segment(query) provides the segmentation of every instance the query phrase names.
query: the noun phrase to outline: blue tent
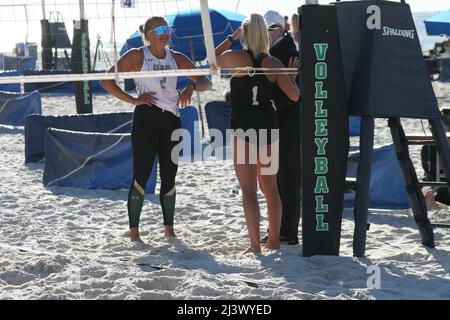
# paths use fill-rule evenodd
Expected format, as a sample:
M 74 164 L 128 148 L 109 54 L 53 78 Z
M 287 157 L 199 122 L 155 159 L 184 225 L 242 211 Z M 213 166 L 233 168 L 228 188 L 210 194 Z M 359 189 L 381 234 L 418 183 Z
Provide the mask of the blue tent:
M 13 83 L 9 84 L 0 84 L 0 91 L 15 92 L 20 92 L 20 83 Z M 22 73 L 16 70 L 14 71 L 10 71 L 0 72 L 0 77 L 7 77 L 18 76 L 22 74 Z
M 43 182 L 45 186 L 57 186 L 74 187 L 88 189 L 120 189 L 129 187 L 132 177 L 131 142 L 130 134 L 132 113 L 119 113 L 113 114 L 54 116 L 29 116 L 27 120 L 25 149 L 27 161 L 38 161 L 44 156 L 43 152 L 45 149 L 45 162 Z M 193 161 L 201 157 L 201 145 L 198 124 L 198 114 L 196 108 L 190 106 L 180 110 L 180 114 L 183 140 L 181 144 L 182 160 Z M 157 160 L 146 187 L 146 193 L 155 193 Z
M 171 49 L 178 51 L 195 61 L 203 61 L 206 57 L 206 50 L 203 37 L 203 30 L 200 11 L 198 10 L 182 12 L 175 14 L 168 14 L 166 18 L 169 24 L 174 30 L 171 39 Z M 240 27 L 246 16 L 224 10 L 218 10 L 210 9 L 210 14 L 215 47 L 227 38 L 226 37 Z M 143 46 L 142 36 L 140 32 L 136 30 L 126 41 L 120 52 L 120 56 L 124 54 L 129 50 L 133 48 L 138 48 Z M 177 88 L 180 89 L 185 87 L 189 79 L 185 77 L 179 77 Z M 134 90 L 134 84 L 133 80 L 126 79 L 125 82 L 125 90 L 130 91 Z M 230 49 L 237 49 L 241 48 L 240 42 L 235 42 Z
M 201 14 L 199 10 L 184 12 L 174 15 L 167 15 L 168 24 L 175 30 L 172 36 L 172 41 L 174 50 L 179 51 L 196 61 L 200 61 L 206 59 L 206 49 L 204 45 L 203 30 L 201 19 Z M 223 10 L 217 10 L 211 9 L 210 13 L 214 43 L 215 47 L 227 38 L 226 37 L 240 27 L 246 16 Z M 235 42 L 230 49 L 237 49 L 241 47 L 240 42 Z
M 25 127 L 25 163 L 38 162 L 44 159 L 45 139 L 45 132 L 49 127 L 72 131 L 85 132 L 112 133 L 129 133 L 131 130 L 132 112 L 123 112 L 119 113 L 92 114 L 72 115 L 55 116 L 45 115 L 30 115 L 26 118 Z
M 407 195 L 401 170 L 395 152 L 394 146 L 391 144 L 385 146 L 373 149 L 372 154 L 372 161 L 369 196 L 369 208 L 380 209 L 387 209 L 394 210 L 410 208 L 409 200 Z M 355 178 L 357 173 L 358 164 L 360 157 L 360 150 L 350 151 L 348 161 L 347 176 Z M 344 200 L 344 206 L 348 208 L 354 206 L 355 193 L 350 194 L 346 194 Z
M 30 93 L 24 94 L 0 91 L 0 124 L 10 125 L 17 126 L 24 126 L 26 121 L 26 117 L 31 114 L 42 114 L 41 100 L 41 96 L 39 92 L 35 91 Z
M 46 187 L 56 186 L 73 187 L 85 189 L 125 189 L 129 188 L 132 178 L 131 133 L 94 133 L 69 131 L 50 128 L 45 132 L 45 149 L 46 157 L 43 178 L 43 182 Z M 155 193 L 157 162 L 155 161 L 151 175 L 145 189 L 147 193 Z
M 181 12 L 177 14 L 168 14 L 166 18 L 169 24 L 174 30 L 171 39 L 173 50 L 181 52 L 190 58 L 194 55 L 196 61 L 203 61 L 206 57 L 206 51 L 203 36 L 204 34 L 201 19 L 201 14 L 199 10 Z M 237 28 L 241 26 L 242 22 L 245 18 L 245 16 L 235 13 L 223 10 L 218 10 L 210 9 L 213 36 L 215 46 L 224 41 L 228 35 L 233 33 Z M 138 30 L 130 36 L 120 51 L 120 55 L 122 55 L 131 48 L 143 47 L 143 43 L 141 34 Z M 240 43 L 236 42 L 230 48 L 236 49 L 241 47 Z
M 424 21 L 425 23 L 426 30 L 428 35 L 445 35 L 450 36 L 450 8 L 449 10 L 436 14 L 429 18 Z
M 0 54 L 0 69 L 7 70 L 16 70 L 20 72 L 31 69 L 35 69 L 36 67 L 36 58 L 31 56 L 27 57 L 20 56 L 14 55 L 12 56 L 8 55 Z

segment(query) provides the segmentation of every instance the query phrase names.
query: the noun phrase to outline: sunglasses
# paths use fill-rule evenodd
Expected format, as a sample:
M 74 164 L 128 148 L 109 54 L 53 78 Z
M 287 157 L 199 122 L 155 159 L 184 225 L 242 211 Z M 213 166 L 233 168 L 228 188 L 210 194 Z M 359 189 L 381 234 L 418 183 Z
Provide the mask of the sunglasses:
M 268 29 L 269 32 L 272 31 L 282 28 L 282 26 L 276 25 L 274 26 L 270 26 Z
M 166 35 L 171 35 L 172 31 L 172 30 L 169 26 L 165 25 L 164 25 L 157 27 L 149 31 L 152 32 L 157 36 Z

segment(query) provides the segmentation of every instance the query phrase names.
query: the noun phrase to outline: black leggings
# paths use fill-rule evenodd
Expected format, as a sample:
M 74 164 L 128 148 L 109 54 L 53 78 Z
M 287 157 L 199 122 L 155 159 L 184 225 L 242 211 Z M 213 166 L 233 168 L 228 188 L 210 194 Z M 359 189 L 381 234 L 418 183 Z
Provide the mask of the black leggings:
M 150 175 L 156 155 L 158 154 L 161 185 L 160 190 L 160 195 L 163 196 L 175 187 L 175 179 L 178 167 L 178 152 L 174 152 L 176 155 L 175 159 L 171 158 L 172 151 L 180 141 L 172 141 L 171 138 L 173 131 L 181 127 L 180 118 L 168 111 L 164 111 L 160 108 L 156 106 L 141 105 L 136 107 L 134 111 L 131 136 L 132 140 L 133 168 L 133 176 L 132 187 L 135 180 L 140 186 L 144 190 Z

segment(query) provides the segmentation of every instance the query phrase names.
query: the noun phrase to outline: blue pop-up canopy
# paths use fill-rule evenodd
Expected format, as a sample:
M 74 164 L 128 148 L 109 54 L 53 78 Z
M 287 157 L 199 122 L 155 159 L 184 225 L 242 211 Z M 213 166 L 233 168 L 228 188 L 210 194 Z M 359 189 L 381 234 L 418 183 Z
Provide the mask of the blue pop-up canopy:
M 201 17 L 201 12 L 198 10 L 187 11 L 174 14 L 168 14 L 166 17 L 168 23 L 174 31 L 171 37 L 171 49 L 182 53 L 194 61 L 201 61 L 206 59 L 206 48 L 204 44 L 204 35 Z M 209 9 L 210 14 L 214 44 L 216 46 L 226 39 L 228 35 L 233 33 L 236 29 L 240 27 L 246 16 L 224 10 L 219 10 Z M 120 52 L 121 56 L 129 50 L 133 48 L 138 48 L 143 46 L 142 34 L 137 30 L 126 41 Z M 134 84 L 133 80 L 126 79 L 125 82 L 125 90 L 130 91 L 134 90 Z M 188 80 L 184 77 L 180 77 L 177 88 L 183 88 Z M 241 48 L 241 44 L 237 41 L 231 45 L 230 49 L 237 49 Z
M 426 31 L 428 35 L 445 35 L 450 36 L 450 8 L 449 10 L 436 14 L 429 18 L 424 21 L 425 23 Z
M 204 43 L 204 33 L 201 18 L 201 14 L 199 10 L 184 12 L 173 15 L 168 15 L 167 18 L 169 24 L 174 30 L 172 37 L 173 49 L 181 52 L 196 61 L 200 61 L 206 59 L 206 49 Z M 214 43 L 215 47 L 227 38 L 226 37 L 240 27 L 246 16 L 223 10 L 215 10 L 211 9 L 210 13 Z M 235 42 L 230 49 L 237 49 L 241 47 L 240 42 Z
M 206 50 L 203 37 L 204 33 L 201 18 L 201 11 L 197 10 L 182 12 L 175 14 L 168 14 L 166 17 L 168 23 L 174 30 L 171 39 L 172 44 L 171 48 L 184 54 L 190 58 L 194 57 L 194 61 L 200 61 L 206 59 Z M 215 45 L 217 45 L 224 41 L 228 35 L 241 26 L 245 16 L 235 13 L 223 10 L 218 10 L 210 9 L 210 14 L 212 27 L 212 31 Z M 122 55 L 131 48 L 137 48 L 143 46 L 141 33 L 137 31 L 130 36 L 120 51 L 120 55 Z M 235 42 L 230 49 L 236 49 L 240 47 L 240 42 Z

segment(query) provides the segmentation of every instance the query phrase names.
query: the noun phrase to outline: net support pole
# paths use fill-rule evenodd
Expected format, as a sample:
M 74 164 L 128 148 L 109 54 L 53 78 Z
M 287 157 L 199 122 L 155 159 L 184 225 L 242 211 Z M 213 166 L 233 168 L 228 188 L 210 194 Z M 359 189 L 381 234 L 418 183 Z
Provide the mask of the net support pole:
M 84 0 L 79 0 L 80 12 L 80 21 L 74 21 L 74 32 L 72 48 L 72 72 L 75 74 L 89 74 L 91 70 L 90 55 L 90 46 L 89 39 L 88 20 L 84 19 L 85 15 L 84 10 Z M 78 114 L 93 113 L 92 98 L 92 91 L 91 82 L 87 80 L 74 82 L 74 87 L 76 103 L 76 109 Z
M 80 20 L 84 20 L 85 18 L 84 2 L 84 0 L 79 0 L 80 14 Z
M 201 15 L 202 21 L 206 51 L 209 64 L 213 69 L 217 69 L 217 64 L 216 59 L 214 43 L 210 15 L 209 11 L 208 0 L 200 0 Z
M 46 70 L 52 68 L 52 47 L 49 22 L 46 17 L 46 13 L 45 0 L 41 0 L 42 13 L 43 17 L 41 21 L 41 45 L 42 49 L 41 53 L 42 57 L 42 69 Z
M 360 153 L 360 159 L 357 171 L 357 179 L 354 212 L 354 220 L 353 253 L 354 257 L 364 257 L 365 255 L 367 229 L 368 227 L 368 217 L 369 203 L 372 157 L 374 138 L 374 117 L 364 116 L 361 118 Z
M 46 20 L 46 15 L 45 4 L 45 0 L 41 0 L 41 4 L 43 17 L 43 20 Z
M 25 43 L 28 44 L 29 30 L 29 17 L 27 5 L 24 4 L 23 6 L 24 6 L 25 15 L 26 19 L 26 28 Z
M 114 53 L 113 61 L 114 63 L 114 72 L 116 76 L 115 79 L 117 83 L 119 79 L 118 76 L 118 65 L 117 67 L 118 59 L 118 55 L 116 39 L 116 31 L 115 26 L 116 28 L 115 21 L 115 0 L 112 0 L 111 13 L 111 42 L 113 43 Z
M 300 8 L 299 13 L 301 17 L 300 29 L 301 35 L 300 52 L 300 89 L 302 93 L 301 106 L 301 185 L 303 256 L 324 255 L 339 255 L 342 217 L 349 146 L 348 111 L 341 52 L 339 48 L 339 38 L 336 6 L 327 6 L 305 5 Z M 324 76 L 316 65 L 320 65 L 327 71 Z

